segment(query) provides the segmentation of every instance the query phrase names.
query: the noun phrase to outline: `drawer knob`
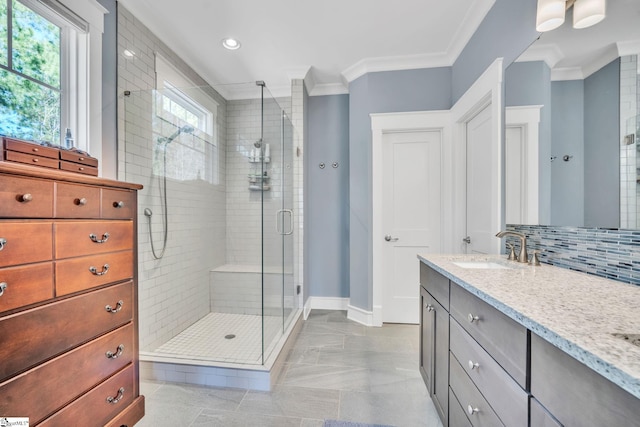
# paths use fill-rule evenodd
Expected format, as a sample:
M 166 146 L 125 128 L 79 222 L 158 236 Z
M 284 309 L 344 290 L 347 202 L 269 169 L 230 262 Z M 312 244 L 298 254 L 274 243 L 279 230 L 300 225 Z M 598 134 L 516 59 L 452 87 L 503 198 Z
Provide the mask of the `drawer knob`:
M 34 158 L 31 160 L 35 163 L 38 163 L 39 161 L 39 159 L 35 158 Z
M 479 412 L 479 408 L 476 408 L 471 405 L 468 405 L 467 407 L 467 411 L 469 415 L 473 415 Z
M 4 249 L 4 247 L 7 243 L 7 240 L 4 238 L 0 238 L 0 251 Z
M 114 202 L 113 205 L 114 208 L 120 208 L 124 207 L 125 203 L 122 201 L 116 201 L 118 202 Z
M 93 275 L 97 276 L 101 276 L 106 275 L 109 269 L 109 265 L 104 263 L 102 271 L 97 271 L 97 268 L 93 266 L 91 266 L 90 265 L 89 270 Z
M 470 370 L 478 369 L 479 367 L 479 363 L 475 363 L 471 360 L 468 361 L 468 366 Z
M 470 313 L 469 313 L 467 317 L 469 322 L 472 323 L 477 322 L 481 319 L 479 317 Z
M 99 243 L 99 244 L 107 242 L 108 239 L 110 235 L 106 232 L 102 235 L 102 239 L 98 239 L 97 235 L 93 234 L 90 234 L 89 237 L 94 243 Z
M 124 396 L 124 391 L 125 391 L 124 387 L 119 388 L 119 389 L 116 397 L 112 397 L 110 396 L 106 399 L 108 403 L 115 404 L 119 402 Z
M 424 307 L 426 308 L 428 312 L 430 312 L 434 311 L 434 309 L 433 305 L 429 304 L 428 304 Z
M 37 148 L 33 148 L 32 151 L 35 152 L 39 152 L 39 149 Z
M 25 193 L 19 197 L 19 201 L 25 203 L 29 202 L 33 200 L 33 198 L 32 194 L 28 193 Z
M 125 345 L 121 344 L 117 347 L 117 349 L 116 353 L 109 351 L 106 352 L 106 357 L 110 359 L 116 359 L 123 354 L 124 346 Z
M 3 296 L 4 293 L 8 286 L 6 282 L 0 282 L 0 297 Z
M 122 308 L 124 303 L 123 300 L 119 300 L 117 303 L 115 308 L 111 307 L 111 305 L 107 305 L 105 306 L 105 310 L 110 313 L 115 313 L 119 312 Z
M 87 199 L 85 198 L 78 198 L 80 199 L 76 199 L 76 201 L 75 201 L 78 206 L 85 206 L 87 203 Z

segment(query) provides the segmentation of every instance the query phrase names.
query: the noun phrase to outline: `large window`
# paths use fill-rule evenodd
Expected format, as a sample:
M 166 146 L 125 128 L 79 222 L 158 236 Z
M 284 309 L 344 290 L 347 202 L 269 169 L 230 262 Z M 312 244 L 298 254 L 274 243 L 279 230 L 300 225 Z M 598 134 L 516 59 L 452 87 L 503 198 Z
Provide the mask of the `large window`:
M 215 124 L 218 104 L 200 88 L 194 86 L 192 82 L 179 72 L 160 55 L 156 55 L 156 86 L 158 90 L 156 94 L 154 125 L 155 139 L 164 142 L 160 147 L 165 151 L 163 159 L 156 157 L 154 164 L 154 173 L 161 174 L 165 169 L 168 177 L 179 180 L 202 180 L 218 185 L 218 164 L 219 160 Z M 171 137 L 171 143 L 165 142 Z
M 45 141 L 56 145 L 62 143 L 61 128 L 71 127 L 69 98 L 65 95 L 67 73 L 69 69 L 69 63 L 63 64 L 63 60 L 70 61 L 73 55 L 69 48 L 70 41 L 76 31 L 69 22 L 49 8 L 36 1 L 0 0 L 0 134 L 31 140 Z

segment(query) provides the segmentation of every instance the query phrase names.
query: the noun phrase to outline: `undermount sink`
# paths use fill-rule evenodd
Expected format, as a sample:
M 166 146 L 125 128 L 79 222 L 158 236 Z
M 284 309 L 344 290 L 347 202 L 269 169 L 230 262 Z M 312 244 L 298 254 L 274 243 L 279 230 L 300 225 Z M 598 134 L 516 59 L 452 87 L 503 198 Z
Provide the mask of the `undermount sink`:
M 453 262 L 453 264 L 459 267 L 467 269 L 510 269 L 512 268 L 499 263 L 488 261 L 463 261 L 465 262 L 459 261 L 461 262 Z

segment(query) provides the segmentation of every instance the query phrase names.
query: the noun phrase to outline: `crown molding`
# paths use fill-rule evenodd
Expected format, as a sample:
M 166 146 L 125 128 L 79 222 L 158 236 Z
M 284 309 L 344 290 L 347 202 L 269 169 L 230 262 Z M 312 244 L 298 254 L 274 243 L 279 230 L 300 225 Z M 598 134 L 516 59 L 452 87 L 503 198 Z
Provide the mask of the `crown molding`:
M 640 40 L 634 40 L 630 41 L 620 41 L 616 43 L 619 56 L 624 56 L 629 55 L 640 54 Z
M 566 67 L 564 68 L 551 69 L 550 78 L 551 81 L 581 80 L 585 78 L 581 67 Z
M 368 73 L 376 72 L 405 70 L 425 68 L 430 68 L 451 66 L 453 62 L 451 59 L 451 55 L 443 53 L 437 54 L 422 54 L 386 57 L 368 58 L 359 61 L 342 72 L 343 79 L 348 83 Z
M 527 49 L 520 57 L 516 59 L 516 62 L 544 61 L 552 70 L 558 62 L 564 58 L 564 55 L 556 44 L 534 44 Z
M 349 93 L 348 88 L 344 84 L 340 83 L 331 83 L 329 84 L 319 84 L 314 86 L 313 90 L 309 92 L 309 96 L 315 96 L 336 95 L 347 94 Z

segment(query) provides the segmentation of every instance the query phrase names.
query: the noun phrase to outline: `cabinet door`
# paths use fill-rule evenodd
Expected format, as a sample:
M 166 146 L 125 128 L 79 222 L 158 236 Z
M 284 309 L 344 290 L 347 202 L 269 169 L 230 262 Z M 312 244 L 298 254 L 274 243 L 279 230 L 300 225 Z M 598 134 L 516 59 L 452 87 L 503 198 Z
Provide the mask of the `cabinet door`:
M 420 345 L 420 370 L 430 395 L 444 425 L 447 425 L 448 407 L 448 378 L 449 330 L 449 317 L 447 311 L 421 286 L 421 322 Z

